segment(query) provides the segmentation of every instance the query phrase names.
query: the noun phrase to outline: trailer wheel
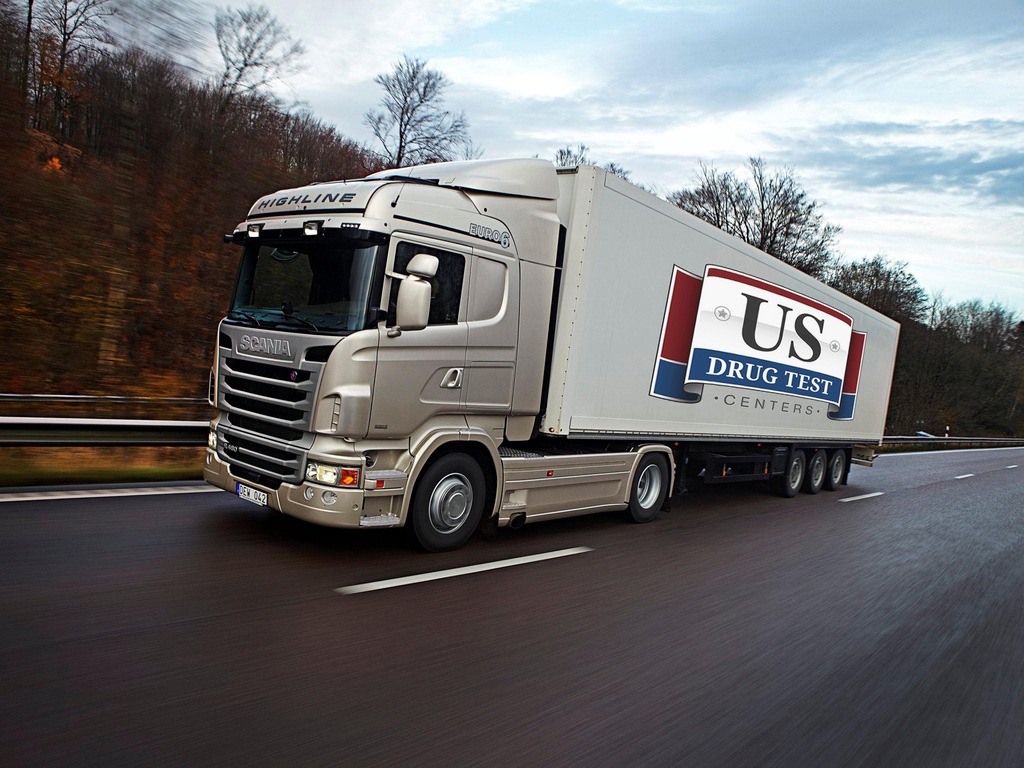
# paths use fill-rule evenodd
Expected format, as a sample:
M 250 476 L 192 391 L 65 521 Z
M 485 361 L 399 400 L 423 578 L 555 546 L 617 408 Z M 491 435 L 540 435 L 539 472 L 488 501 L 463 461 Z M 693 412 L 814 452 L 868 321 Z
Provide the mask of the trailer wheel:
M 425 470 L 417 485 L 410 510 L 412 532 L 418 544 L 430 553 L 456 549 L 467 542 L 478 526 L 482 515 L 486 491 L 486 483 L 482 470 L 474 459 L 462 453 L 452 453 L 441 457 Z
M 806 467 L 806 458 L 804 452 L 797 450 L 792 453 L 784 475 L 772 478 L 770 482 L 772 489 L 776 494 L 786 498 L 792 498 L 798 493 L 803 483 Z
M 627 520 L 636 523 L 645 523 L 654 520 L 662 506 L 669 489 L 669 463 L 662 453 L 649 453 L 640 460 L 632 481 L 628 507 L 625 513 Z
M 832 455 L 829 461 L 824 481 L 824 488 L 829 491 L 835 491 L 840 489 L 846 469 L 846 454 L 844 450 L 838 449 Z
M 806 493 L 811 494 L 817 494 L 822 488 L 826 477 L 828 464 L 826 451 L 822 449 L 818 449 L 813 454 L 808 464 L 805 478 L 801 489 Z

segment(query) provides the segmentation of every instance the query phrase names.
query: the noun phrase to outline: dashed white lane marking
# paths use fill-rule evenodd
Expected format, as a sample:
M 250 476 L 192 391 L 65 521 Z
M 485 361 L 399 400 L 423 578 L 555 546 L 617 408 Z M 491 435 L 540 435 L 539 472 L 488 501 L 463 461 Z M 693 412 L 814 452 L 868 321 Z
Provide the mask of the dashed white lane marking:
M 968 473 L 961 475 L 957 476 L 956 475 L 954 479 L 964 479 L 975 476 L 974 473 Z
M 337 593 L 350 595 L 436 580 L 537 562 L 579 554 L 592 551 L 590 547 L 583 546 L 527 556 L 432 572 L 410 576 L 342 587 L 335 589 Z
M 871 498 L 879 496 L 884 495 L 884 492 L 874 492 L 865 494 L 852 497 L 848 497 L 839 499 L 840 502 L 850 502 L 865 499 Z
M 1018 468 L 1018 465 L 1014 464 L 1015 465 L 1009 465 L 1005 468 L 1009 469 Z
M 32 492 L 0 494 L 0 503 L 11 502 L 81 499 L 86 498 L 104 498 L 128 496 L 141 496 L 217 492 L 223 490 L 212 486 L 169 486 L 167 487 L 137 488 L 66 491 Z

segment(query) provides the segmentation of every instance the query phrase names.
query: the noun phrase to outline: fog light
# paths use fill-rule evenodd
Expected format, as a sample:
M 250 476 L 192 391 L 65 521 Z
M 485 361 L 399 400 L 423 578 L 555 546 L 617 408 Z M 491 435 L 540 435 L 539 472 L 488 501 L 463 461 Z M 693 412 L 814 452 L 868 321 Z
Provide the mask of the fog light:
M 337 499 L 337 495 L 330 491 L 323 491 L 322 497 L 323 503 L 327 505 L 331 505 L 335 503 Z
M 303 492 L 303 497 L 308 501 L 312 500 L 315 492 L 313 488 L 307 486 Z
M 316 236 L 320 234 L 320 229 L 323 221 L 315 220 L 313 221 L 308 221 L 304 222 L 303 227 L 304 234 L 307 236 Z
M 263 223 L 255 223 L 247 225 L 247 231 L 248 237 L 253 238 L 259 238 Z
M 208 447 L 213 450 L 216 450 L 217 446 L 217 437 L 216 432 L 211 430 L 208 435 Z
M 209 453 L 207 453 L 206 458 L 206 464 L 208 465 L 212 464 L 212 460 L 213 454 Z
M 317 465 L 314 463 L 308 463 L 306 469 L 306 478 L 312 480 L 317 479 Z
M 322 465 L 317 465 L 316 472 L 316 477 L 317 481 L 323 483 L 331 485 L 336 485 L 338 481 L 339 472 L 337 467 Z

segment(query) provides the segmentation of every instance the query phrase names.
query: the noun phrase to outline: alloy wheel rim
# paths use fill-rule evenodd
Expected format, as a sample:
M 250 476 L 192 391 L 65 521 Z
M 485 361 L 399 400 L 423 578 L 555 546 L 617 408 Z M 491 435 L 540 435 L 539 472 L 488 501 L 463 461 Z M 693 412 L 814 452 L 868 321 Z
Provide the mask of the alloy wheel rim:
M 794 461 L 791 467 L 789 478 L 791 487 L 796 488 L 801 484 L 803 477 L 803 467 L 799 461 Z
M 837 483 L 841 480 L 843 468 L 843 461 L 837 458 L 833 461 L 832 474 L 832 479 L 833 483 Z
M 819 459 L 815 461 L 812 470 L 812 483 L 817 486 L 823 483 L 825 471 L 825 459 L 819 457 Z
M 645 509 L 649 509 L 654 506 L 661 491 L 662 485 L 662 476 L 656 465 L 650 464 L 642 471 L 638 482 L 637 491 L 637 497 L 639 505 Z

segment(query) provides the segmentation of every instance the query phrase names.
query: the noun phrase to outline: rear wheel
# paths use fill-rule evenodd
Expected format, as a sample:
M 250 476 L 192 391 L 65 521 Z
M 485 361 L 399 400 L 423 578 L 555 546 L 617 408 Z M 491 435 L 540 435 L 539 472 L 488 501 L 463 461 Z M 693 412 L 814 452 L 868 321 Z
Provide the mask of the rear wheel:
M 447 551 L 460 547 L 468 541 L 478 526 L 483 512 L 486 488 L 484 475 L 476 461 L 463 454 L 453 453 L 441 457 L 428 468 L 418 482 L 410 511 L 412 533 L 420 547 L 431 552 Z
M 770 483 L 773 491 L 778 495 L 788 498 L 795 496 L 799 491 L 803 483 L 806 466 L 806 458 L 803 451 L 797 450 L 792 452 L 785 474 L 771 479 Z
M 829 460 L 824 482 L 824 489 L 831 491 L 835 491 L 839 489 L 842 484 L 846 469 L 846 452 L 840 448 L 834 452 Z
M 816 494 L 822 489 L 825 479 L 827 471 L 827 454 L 823 449 L 818 449 L 813 454 L 808 464 L 805 478 L 802 487 L 803 491 L 810 494 Z
M 633 478 L 629 500 L 629 505 L 625 513 L 627 520 L 638 523 L 645 523 L 654 520 L 662 506 L 669 489 L 669 462 L 662 453 L 649 453 L 640 460 Z

